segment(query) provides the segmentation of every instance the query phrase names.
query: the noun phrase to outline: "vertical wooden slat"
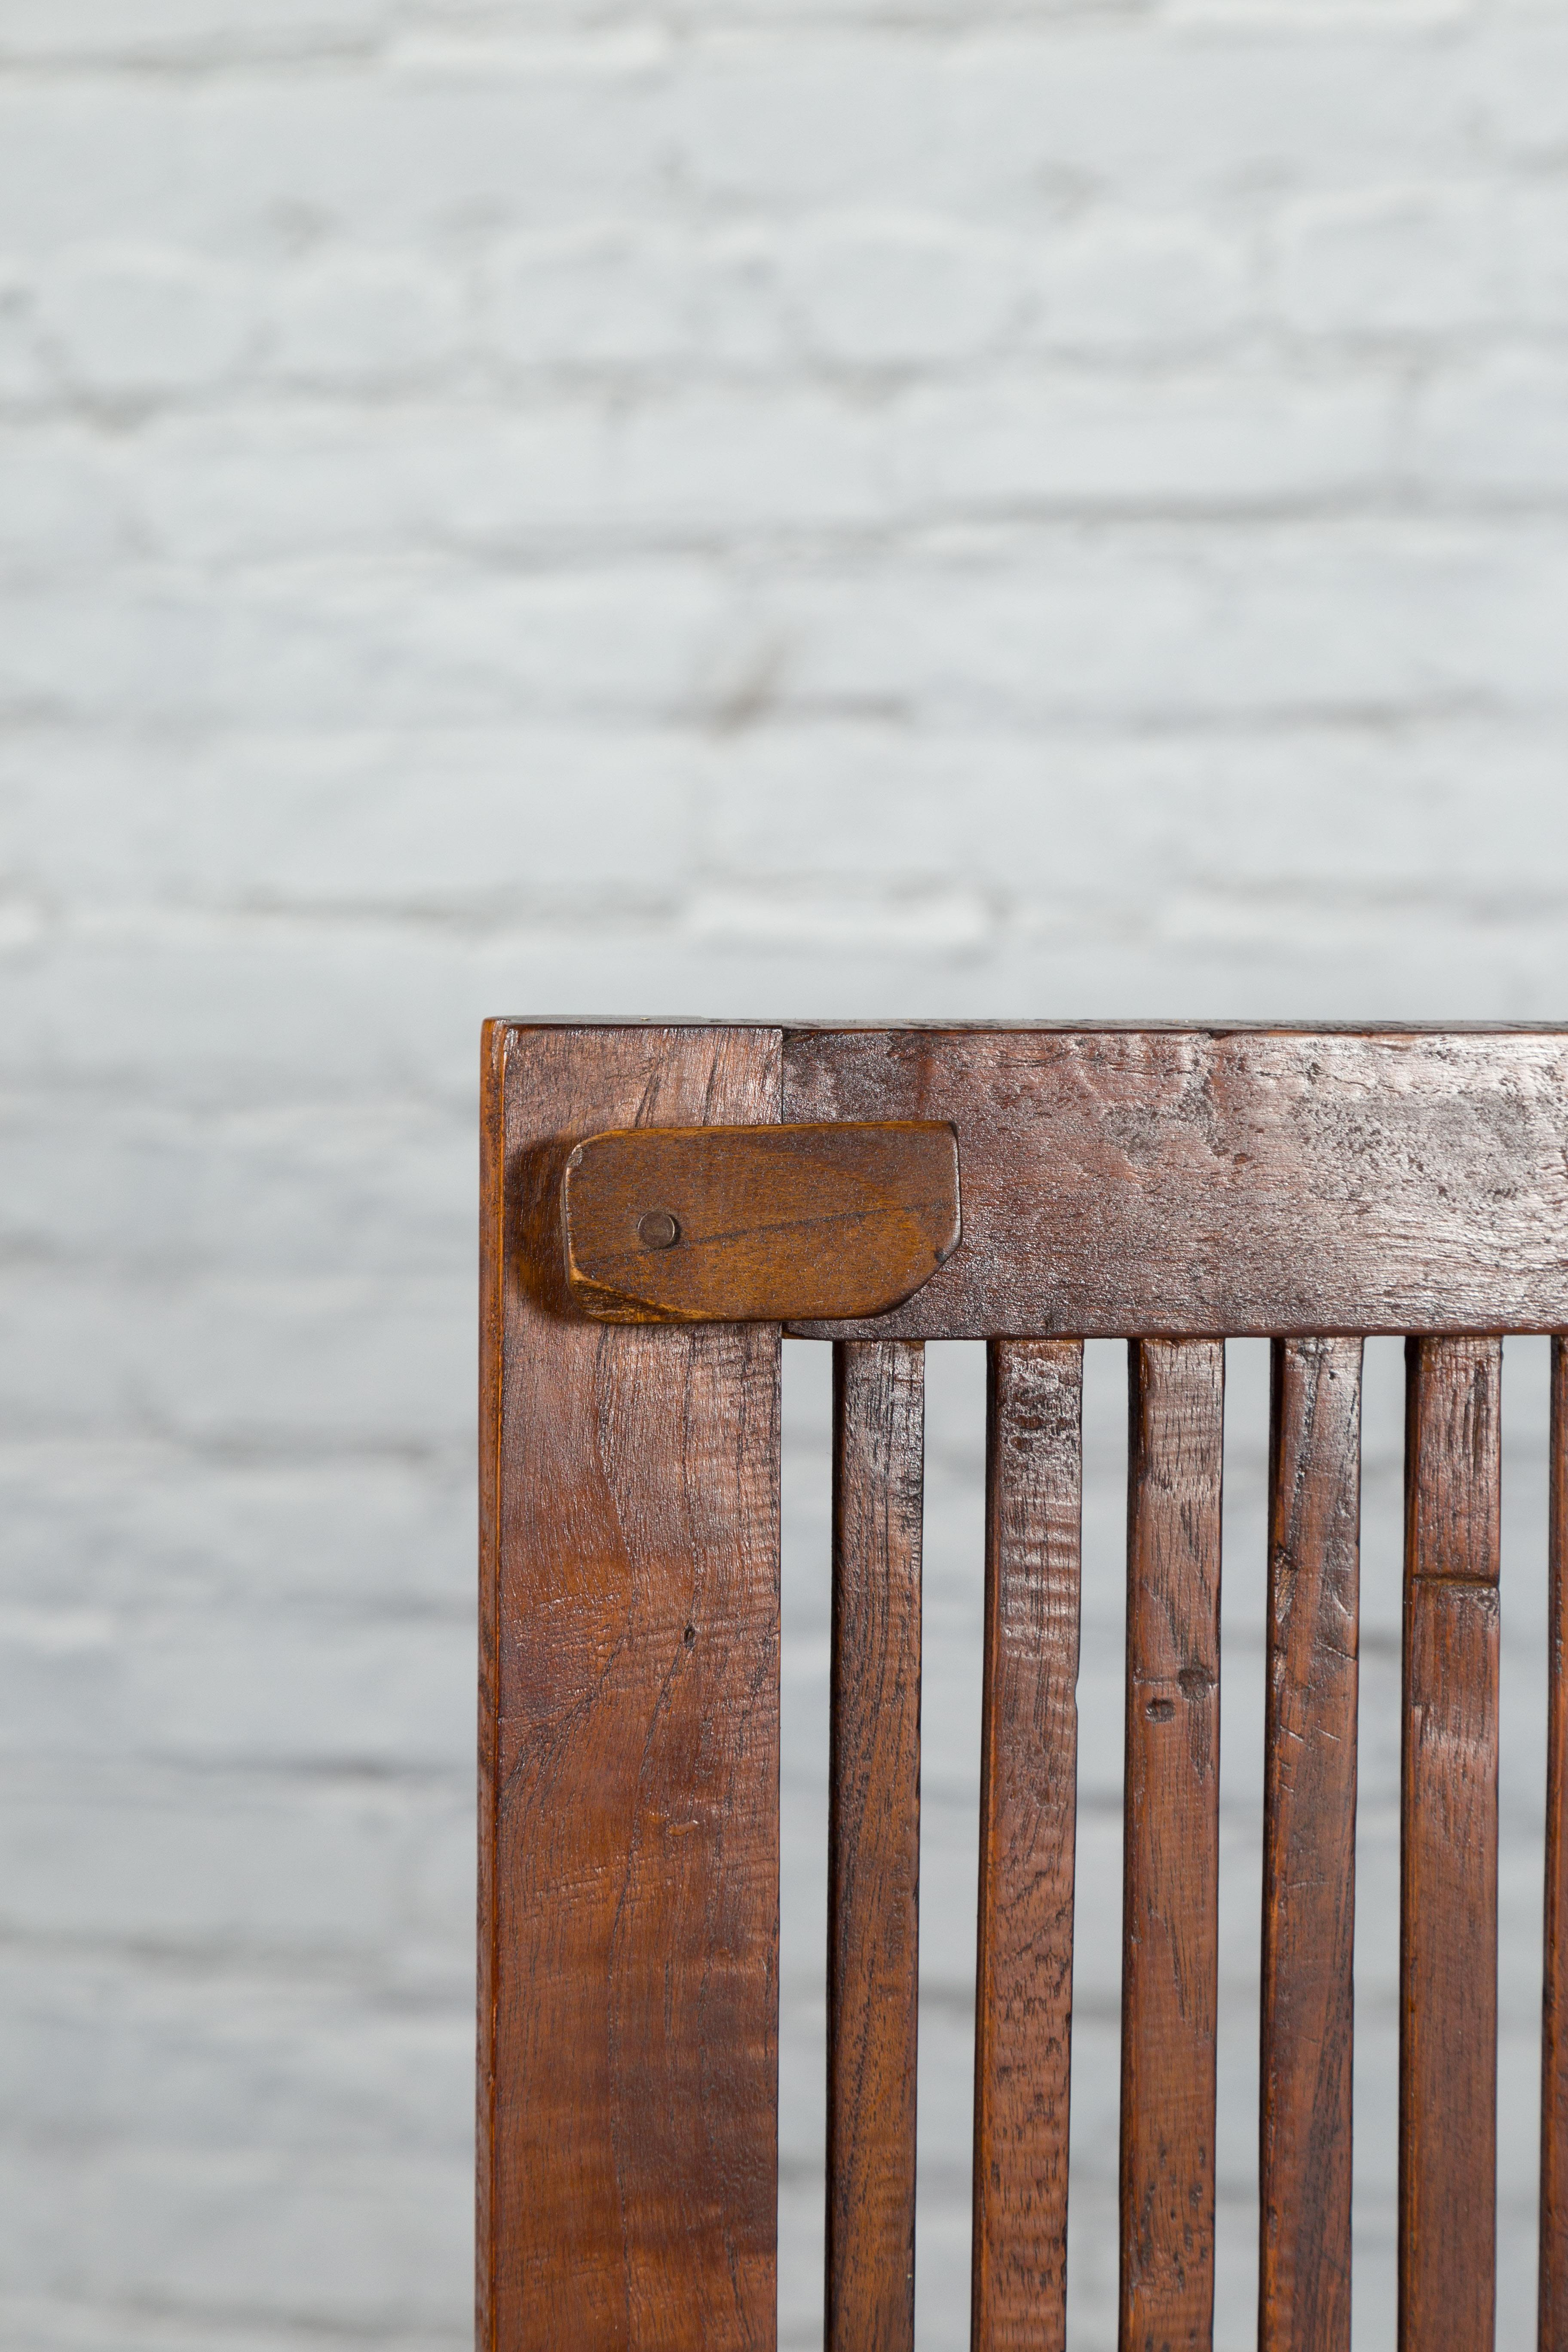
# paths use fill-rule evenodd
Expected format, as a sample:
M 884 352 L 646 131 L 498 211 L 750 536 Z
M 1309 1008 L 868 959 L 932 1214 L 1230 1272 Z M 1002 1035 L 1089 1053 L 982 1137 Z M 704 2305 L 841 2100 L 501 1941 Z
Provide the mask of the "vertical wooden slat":
M 1259 2352 L 1349 2352 L 1351 2309 L 1351 2151 L 1359 1578 L 1360 1429 L 1363 1342 L 1343 1339 L 1277 1341 L 1272 1349 L 1261 2016 Z
M 1152 1340 L 1131 1344 L 1121 2153 L 1121 2342 L 1123 2352 L 1171 2352 L 1213 2340 L 1219 1740 L 1219 1616 L 1224 1343 Z
M 1081 1341 L 1005 1339 L 989 1346 L 986 1553 L 976 2036 L 972 2345 L 976 2352 L 1061 2352 L 1066 2344 L 1066 2268 L 1081 1522 Z
M 493 1024 L 489 1038 L 485 1118 L 481 1505 L 480 1914 L 479 2342 L 482 2352 L 760 2352 L 775 2334 L 778 1831 L 778 1335 L 776 1327 L 605 1328 L 573 1318 L 561 1297 L 558 1183 L 563 1156 L 584 1133 L 616 1125 L 775 1118 L 780 1097 L 776 1031 L 540 1028 Z
M 1399 2342 L 1403 2352 L 1489 2352 L 1494 2339 L 1495 2277 L 1498 1749 L 1500 1339 L 1419 1339 L 1407 1342 L 1401 1951 Z
M 1568 1341 L 1555 1337 L 1552 1343 L 1550 1455 L 1548 1720 L 1540 2243 L 1539 2343 L 1542 2352 L 1560 2352 L 1568 2342 L 1568 1843 L 1563 1817 L 1568 1811 Z
M 834 1582 L 829 1840 L 826 2352 L 910 2352 L 913 2345 L 918 1936 L 921 1519 L 923 1480 L 923 1345 L 857 1341 L 835 1347 Z

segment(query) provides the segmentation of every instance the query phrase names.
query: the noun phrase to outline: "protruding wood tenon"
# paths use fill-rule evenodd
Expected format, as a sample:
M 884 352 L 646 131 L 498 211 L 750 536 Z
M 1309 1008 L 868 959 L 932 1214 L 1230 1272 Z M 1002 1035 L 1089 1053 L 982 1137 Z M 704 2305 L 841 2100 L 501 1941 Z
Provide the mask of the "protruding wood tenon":
M 948 1121 L 893 1121 L 612 1130 L 579 1144 L 566 1164 L 562 1199 L 567 1282 L 577 1305 L 595 1319 L 615 1322 L 763 1321 L 871 1317 L 908 1299 L 958 1247 L 960 1228 L 957 1131 Z

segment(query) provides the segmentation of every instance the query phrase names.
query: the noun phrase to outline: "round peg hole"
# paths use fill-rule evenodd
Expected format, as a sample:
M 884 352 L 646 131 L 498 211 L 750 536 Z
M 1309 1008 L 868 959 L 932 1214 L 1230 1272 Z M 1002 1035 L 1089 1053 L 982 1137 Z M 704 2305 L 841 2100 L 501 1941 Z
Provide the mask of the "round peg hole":
M 637 1222 L 637 1229 L 639 1239 L 646 1247 L 658 1250 L 667 1249 L 676 1244 L 680 1239 L 680 1226 L 676 1217 L 668 1210 L 657 1209 L 644 1213 Z

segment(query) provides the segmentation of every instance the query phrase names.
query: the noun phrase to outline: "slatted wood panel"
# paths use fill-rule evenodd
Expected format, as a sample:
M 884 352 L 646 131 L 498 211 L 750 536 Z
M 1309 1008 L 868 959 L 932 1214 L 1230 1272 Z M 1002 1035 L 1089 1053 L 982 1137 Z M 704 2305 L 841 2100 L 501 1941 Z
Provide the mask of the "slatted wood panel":
M 1067 2342 L 1066 2282 L 1081 1518 L 1081 1342 L 994 1341 L 988 1361 L 987 1494 L 976 2035 L 973 2342 L 985 2352 L 1061 2352 Z
M 1218 1855 L 1220 1528 L 1225 1355 L 1219 1342 L 1135 1342 L 1131 1351 L 1121 2173 L 1121 2329 L 1124 2352 L 1157 2352 L 1209 2342 L 1213 2319 Z
M 836 1349 L 832 1712 L 829 1837 L 826 2338 L 828 2352 L 912 2352 L 914 2337 L 921 1520 L 923 1476 L 923 1349 L 918 1343 L 850 1344 Z
M 1400 2352 L 1490 2352 L 1495 2306 L 1498 1738 L 1500 1341 L 1489 1339 L 1422 1339 L 1407 1343 L 1406 1526 L 1402 1816 L 1399 2330 Z
M 1358 1678 L 1361 1340 L 1278 1341 L 1272 1350 L 1261 2000 L 1259 2352 L 1347 2352 L 1351 2340 L 1351 2158 L 1356 1760 Z

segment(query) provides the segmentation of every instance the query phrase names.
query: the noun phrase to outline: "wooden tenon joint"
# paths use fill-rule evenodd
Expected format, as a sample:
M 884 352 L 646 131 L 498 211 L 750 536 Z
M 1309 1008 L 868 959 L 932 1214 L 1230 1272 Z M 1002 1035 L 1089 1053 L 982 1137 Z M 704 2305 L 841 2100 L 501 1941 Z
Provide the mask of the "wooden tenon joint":
M 957 1137 L 949 1121 L 899 1121 L 617 1129 L 590 1137 L 571 1153 L 563 1181 L 562 1213 L 568 1286 L 576 1305 L 594 1319 L 616 1323 L 783 1321 L 872 1317 L 910 1299 L 956 1249 L 961 1234 Z

